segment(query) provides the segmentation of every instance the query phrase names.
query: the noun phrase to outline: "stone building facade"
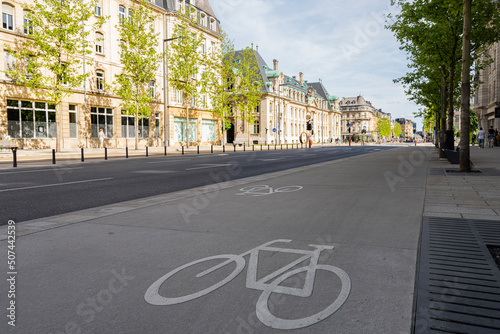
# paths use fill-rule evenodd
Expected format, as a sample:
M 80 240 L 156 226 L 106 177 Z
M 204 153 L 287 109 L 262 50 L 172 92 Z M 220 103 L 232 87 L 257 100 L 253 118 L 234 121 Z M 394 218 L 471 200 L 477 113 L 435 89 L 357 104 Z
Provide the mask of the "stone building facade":
M 498 42 L 490 46 L 488 51 L 493 61 L 490 65 L 476 73 L 475 81 L 478 85 L 471 107 L 473 107 L 475 113 L 478 118 L 478 125 L 486 131 L 492 126 L 495 130 L 500 130 L 500 103 L 500 43 Z M 495 110 L 497 110 L 496 117 L 495 116 Z
M 273 60 L 273 68 L 269 67 L 256 49 L 254 53 L 260 70 L 263 96 L 255 117 L 255 124 L 249 124 L 237 118 L 231 119 L 233 127 L 227 132 L 227 141 L 251 144 L 255 143 L 264 144 L 284 144 L 299 143 L 301 134 L 305 134 L 315 142 L 324 143 L 340 138 L 340 126 L 341 114 L 339 108 L 339 100 L 337 96 L 330 95 L 324 86 L 321 79 L 317 82 L 309 82 L 304 79 L 304 74 L 300 72 L 298 77 L 286 75 L 278 68 L 278 60 Z M 313 127 L 309 131 L 307 128 L 308 122 Z
M 360 95 L 356 97 L 343 97 L 340 103 L 340 109 L 342 113 L 341 125 L 342 139 L 345 140 L 350 137 L 359 138 L 363 137 L 367 140 L 372 141 L 377 141 L 379 138 L 377 131 L 378 118 L 387 118 L 392 126 L 392 118 L 390 113 L 384 113 L 381 109 L 377 109 L 372 105 L 370 101 L 365 100 L 365 98 Z M 363 134 L 363 130 L 365 130 L 365 134 Z
M 91 34 L 95 39 L 94 51 L 91 57 L 94 61 L 92 66 L 86 65 L 85 71 L 91 74 L 89 80 L 62 102 L 59 124 L 62 131 L 61 148 L 94 147 L 98 145 L 97 135 L 100 128 L 105 131 L 107 147 L 123 147 L 134 138 L 135 126 L 139 127 L 139 146 L 164 146 L 164 127 L 165 105 L 169 105 L 168 130 L 168 138 L 170 145 L 180 145 L 186 140 L 185 125 L 185 112 L 178 92 L 168 89 L 168 101 L 164 100 L 163 72 L 161 64 L 156 72 L 155 80 L 150 83 L 150 89 L 154 99 L 150 105 L 152 114 L 135 125 L 133 117 L 122 114 L 119 97 L 114 94 L 110 88 L 122 66 L 119 53 L 119 35 L 115 27 L 121 18 L 127 18 L 132 4 L 131 0 L 99 0 L 95 10 L 95 16 L 110 17 L 101 28 Z M 2 20 L 0 28 L 0 136 L 13 138 L 20 148 L 56 148 L 56 114 L 54 106 L 46 101 L 39 99 L 27 88 L 14 83 L 5 72 L 15 59 L 6 51 L 5 44 L 13 45 L 20 39 L 26 38 L 23 5 L 28 4 L 31 0 L 0 0 L 2 5 Z M 172 35 L 180 11 L 185 10 L 186 6 L 194 9 L 199 23 L 194 29 L 204 34 L 204 53 L 219 43 L 219 22 L 212 10 L 208 0 L 151 0 L 149 4 L 155 15 L 153 23 L 155 30 L 159 35 L 156 49 L 161 51 L 167 38 Z M 222 133 L 217 121 L 209 111 L 198 108 L 190 111 L 190 140 L 199 144 L 206 144 L 220 142 Z

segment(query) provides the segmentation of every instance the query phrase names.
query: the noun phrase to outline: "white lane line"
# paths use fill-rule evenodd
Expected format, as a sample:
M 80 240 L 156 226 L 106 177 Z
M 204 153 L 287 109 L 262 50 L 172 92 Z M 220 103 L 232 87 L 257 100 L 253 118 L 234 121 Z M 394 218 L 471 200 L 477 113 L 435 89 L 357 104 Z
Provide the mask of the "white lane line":
M 33 170 L 21 171 L 4 172 L 0 172 L 0 175 L 7 174 L 26 173 L 42 172 L 47 171 L 51 171 L 58 172 L 67 170 L 82 169 L 84 168 L 82 167 L 76 167 L 70 168 L 62 167 L 64 168 L 52 167 L 54 168 L 46 169 Z
M 23 190 L 40 188 L 47 187 L 61 186 L 65 185 L 76 184 L 94 182 L 102 181 L 113 180 L 113 178 L 100 178 L 102 179 L 97 179 L 78 181 L 70 182 L 54 184 L 43 185 L 26 187 L 18 188 L 6 189 L 0 190 L 0 192 L 5 192 Z
M 219 167 L 225 166 L 229 166 L 232 164 L 212 164 L 212 165 L 200 167 L 197 167 L 185 169 L 186 171 L 190 170 L 205 169 Z
M 189 159 L 174 159 L 170 160 L 166 160 L 160 161 L 148 162 L 148 164 L 165 163 L 169 162 L 186 161 L 191 160 Z

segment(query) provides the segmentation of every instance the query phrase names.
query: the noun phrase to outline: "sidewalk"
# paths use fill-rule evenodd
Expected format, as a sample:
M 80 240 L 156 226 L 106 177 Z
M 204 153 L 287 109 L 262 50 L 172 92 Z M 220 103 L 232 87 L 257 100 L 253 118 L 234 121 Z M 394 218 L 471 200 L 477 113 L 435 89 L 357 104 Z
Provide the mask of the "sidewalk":
M 429 164 L 429 174 L 427 182 L 424 211 L 424 216 L 438 217 L 493 220 L 500 221 L 500 147 L 480 149 L 474 145 L 470 150 L 471 159 L 474 165 L 472 169 L 481 171 L 481 173 L 467 173 L 447 172 L 445 170 L 458 170 L 458 165 L 452 165 L 446 160 L 442 160 L 438 158 L 437 152 L 431 156 Z

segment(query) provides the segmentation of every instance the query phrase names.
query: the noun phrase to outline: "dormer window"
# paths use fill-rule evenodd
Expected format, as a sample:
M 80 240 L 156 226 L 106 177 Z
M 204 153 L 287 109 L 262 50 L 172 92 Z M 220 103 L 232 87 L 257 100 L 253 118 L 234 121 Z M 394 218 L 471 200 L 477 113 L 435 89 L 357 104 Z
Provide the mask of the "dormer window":
M 214 31 L 215 31 L 215 20 L 214 18 L 210 18 L 210 29 Z

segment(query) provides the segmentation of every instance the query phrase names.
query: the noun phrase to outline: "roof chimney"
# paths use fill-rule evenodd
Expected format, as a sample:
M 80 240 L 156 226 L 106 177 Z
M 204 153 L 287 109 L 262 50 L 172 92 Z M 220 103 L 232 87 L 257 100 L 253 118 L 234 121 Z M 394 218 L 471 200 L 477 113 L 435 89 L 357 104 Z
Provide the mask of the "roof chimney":
M 304 83 L 303 77 L 303 73 L 301 72 L 299 72 L 300 84 L 301 85 L 305 84 Z
M 296 76 L 292 76 L 293 79 L 296 80 Z
M 273 60 L 274 68 L 272 69 L 277 70 L 278 70 L 278 60 L 275 59 Z

